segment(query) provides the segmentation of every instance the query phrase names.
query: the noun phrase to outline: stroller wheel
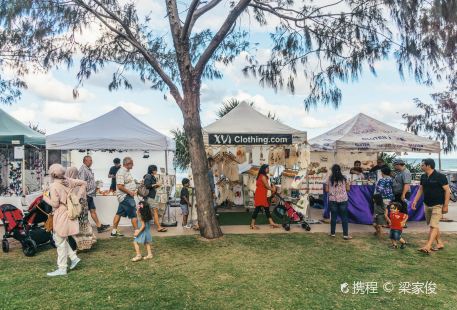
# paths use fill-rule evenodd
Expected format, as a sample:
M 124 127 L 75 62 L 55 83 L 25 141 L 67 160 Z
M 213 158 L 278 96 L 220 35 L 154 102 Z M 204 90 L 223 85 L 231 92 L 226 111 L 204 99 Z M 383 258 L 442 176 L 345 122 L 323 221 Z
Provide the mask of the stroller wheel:
M 303 229 L 307 230 L 305 231 L 310 231 L 311 229 L 310 225 L 308 223 L 304 222 L 301 224 L 301 225 Z
M 23 243 L 23 252 L 25 256 L 30 257 L 35 255 L 37 251 L 37 246 L 34 240 L 30 239 L 26 239 Z
M 2 242 L 2 249 L 4 253 L 8 253 L 9 251 L 9 243 L 7 239 L 3 239 Z

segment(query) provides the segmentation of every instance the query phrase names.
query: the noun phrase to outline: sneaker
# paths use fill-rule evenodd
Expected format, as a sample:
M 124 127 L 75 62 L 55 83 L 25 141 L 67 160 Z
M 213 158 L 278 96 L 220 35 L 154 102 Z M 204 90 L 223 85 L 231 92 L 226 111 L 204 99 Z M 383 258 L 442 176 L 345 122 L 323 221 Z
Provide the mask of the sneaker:
M 337 236 L 335 234 L 330 234 L 329 236 L 333 237 Z
M 190 229 L 192 228 L 192 225 L 191 224 L 187 224 L 185 227 L 185 228 Z
M 143 257 L 140 255 L 138 255 L 131 259 L 132 262 L 137 262 L 143 260 Z
M 111 236 L 112 237 L 120 237 L 125 236 L 117 230 L 116 231 L 114 234 L 112 231 Z
M 107 229 L 111 227 L 111 225 L 103 224 L 101 226 L 102 229 Z
M 106 227 L 103 225 L 99 227 L 97 227 L 97 231 L 98 233 L 102 233 L 106 231 L 109 227 L 110 226 Z
M 71 265 L 70 265 L 69 269 L 72 270 L 80 263 L 81 259 L 77 257 L 76 259 L 71 261 Z
M 47 273 L 47 276 L 51 277 L 62 276 L 68 275 L 67 274 L 67 270 L 65 269 L 60 269 L 60 268 L 52 272 Z

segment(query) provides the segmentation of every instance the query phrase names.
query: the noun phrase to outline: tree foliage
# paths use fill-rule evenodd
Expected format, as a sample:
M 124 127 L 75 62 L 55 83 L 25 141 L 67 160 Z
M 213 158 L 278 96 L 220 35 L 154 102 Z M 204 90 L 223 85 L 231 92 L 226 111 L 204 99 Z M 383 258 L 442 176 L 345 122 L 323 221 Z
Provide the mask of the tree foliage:
M 175 142 L 176 148 L 174 159 L 174 167 L 183 171 L 187 170 L 192 162 L 191 161 L 188 147 L 189 148 L 186 135 L 183 129 L 178 128 L 171 131 L 173 138 Z
M 39 125 L 40 124 L 36 124 L 29 122 L 28 127 L 33 130 L 39 133 L 44 135 L 46 134 L 46 130 L 40 128 Z
M 430 94 L 433 102 L 427 103 L 418 98 L 414 99 L 418 112 L 408 113 L 402 116 L 407 120 L 407 128 L 417 134 L 423 132 L 428 133 L 430 137 L 441 142 L 444 152 L 450 152 L 457 149 L 457 145 L 455 142 L 455 132 L 457 121 L 457 6 L 457 0 L 449 1 L 435 1 L 434 8 L 423 13 L 422 17 L 419 21 L 421 32 L 419 39 L 429 50 L 428 54 L 436 55 L 437 60 L 435 65 L 431 66 L 438 79 L 446 81 L 448 86 L 447 90 Z
M 166 15 L 170 18 L 170 29 L 181 34 L 175 39 L 165 36 L 151 27 L 151 17 L 140 18 L 134 1 L 72 0 L 26 0 L 16 1 L 0 0 L 0 42 L 1 68 L 13 70 L 19 77 L 37 70 L 48 70 L 62 65 L 71 66 L 76 55 L 83 55 L 79 60 L 78 86 L 109 63 L 119 64 L 107 87 L 112 90 L 122 87 L 131 88 L 132 84 L 126 77 L 126 72 L 135 71 L 151 88 L 170 92 L 175 99 L 182 99 L 183 71 L 190 70 L 204 79 L 222 78 L 222 72 L 217 69 L 216 63 L 228 64 L 243 51 L 253 51 L 246 28 L 236 27 L 238 17 L 245 14 L 259 24 L 277 23 L 274 32 L 270 35 L 273 45 L 270 59 L 263 64 L 251 52 L 244 73 L 258 77 L 260 84 L 275 89 L 287 88 L 293 93 L 296 88 L 296 77 L 303 74 L 308 80 L 310 92 L 304 103 L 308 108 L 318 103 L 339 105 L 342 96 L 337 81 L 345 82 L 359 79 L 364 67 L 375 73 L 375 62 L 395 54 L 401 74 L 410 73 L 420 82 L 432 83 L 434 77 L 443 77 L 443 56 L 452 58 L 451 64 L 455 64 L 455 28 L 445 23 L 455 23 L 456 1 L 378 0 L 348 0 L 325 2 L 278 0 L 274 1 L 242 0 L 230 3 L 230 10 L 219 31 L 205 29 L 194 33 L 194 26 L 200 18 L 221 4 L 222 0 L 200 1 L 180 4 L 168 0 Z M 79 34 L 94 28 L 100 28 L 100 35 L 95 42 L 86 43 Z M 5 97 L 8 103 L 20 93 L 16 90 L 25 84 L 7 83 L 2 73 L 3 84 L 16 91 Z M 176 58 L 186 58 L 187 69 Z M 181 19 L 176 19 L 178 12 L 185 12 Z
M 218 118 L 222 118 L 223 117 L 235 108 L 241 103 L 245 103 L 251 106 L 252 108 L 255 105 L 253 101 L 249 101 L 239 100 L 235 98 L 231 98 L 226 100 L 222 103 L 222 107 L 218 110 L 216 114 Z M 279 121 L 279 119 L 276 115 L 276 114 L 270 111 L 269 111 L 267 115 L 266 116 L 271 119 Z

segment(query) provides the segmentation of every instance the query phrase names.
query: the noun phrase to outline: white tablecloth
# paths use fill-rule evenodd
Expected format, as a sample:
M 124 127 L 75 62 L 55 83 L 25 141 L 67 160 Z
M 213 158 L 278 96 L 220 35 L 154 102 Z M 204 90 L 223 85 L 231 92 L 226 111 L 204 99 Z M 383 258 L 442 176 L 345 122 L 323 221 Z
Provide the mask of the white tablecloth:
M 97 196 L 93 198 L 96 207 L 97 213 L 99 219 L 102 224 L 107 224 L 112 225 L 114 217 L 117 211 L 119 204 L 116 196 Z M 131 226 L 131 222 L 130 219 L 122 217 L 119 226 Z M 90 215 L 89 214 L 90 223 L 94 224 Z M 136 197 L 135 199 L 138 204 L 138 200 Z
M 22 197 L 16 196 L 0 196 L 0 205 L 6 204 L 10 204 L 20 209 L 27 209 L 27 207 L 23 207 L 22 204 Z

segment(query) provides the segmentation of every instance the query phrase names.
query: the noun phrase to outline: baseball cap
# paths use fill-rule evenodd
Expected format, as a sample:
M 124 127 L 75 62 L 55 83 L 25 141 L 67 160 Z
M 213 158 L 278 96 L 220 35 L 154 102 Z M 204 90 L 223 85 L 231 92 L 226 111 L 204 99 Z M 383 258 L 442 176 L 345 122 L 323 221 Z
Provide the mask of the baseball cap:
M 403 165 L 406 163 L 401 159 L 395 159 L 393 162 L 394 165 Z

